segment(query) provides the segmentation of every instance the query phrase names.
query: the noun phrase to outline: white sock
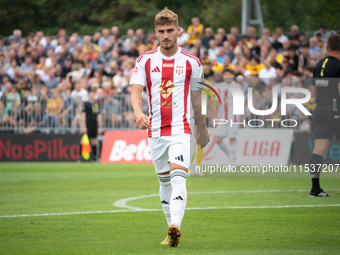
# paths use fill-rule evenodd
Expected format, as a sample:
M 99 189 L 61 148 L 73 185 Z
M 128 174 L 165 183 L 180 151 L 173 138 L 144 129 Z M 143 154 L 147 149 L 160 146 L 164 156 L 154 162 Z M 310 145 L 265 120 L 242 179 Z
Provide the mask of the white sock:
M 183 219 L 186 206 L 187 199 L 186 180 L 187 174 L 184 170 L 178 169 L 174 169 L 176 170 L 171 171 L 170 175 L 172 190 L 171 198 L 170 202 L 171 224 L 173 224 L 179 227 L 180 228 L 182 220 Z
M 234 161 L 235 161 L 237 148 L 237 143 L 235 142 L 231 142 L 230 145 L 231 148 L 230 153 L 230 165 L 233 165 Z
M 171 222 L 170 207 L 170 201 L 172 190 L 171 182 L 170 181 L 170 174 L 166 174 L 168 175 L 158 175 L 160 183 L 160 187 L 159 192 L 164 214 L 166 218 L 168 226 L 170 226 Z
M 221 143 L 218 143 L 218 145 L 225 154 L 229 156 L 229 152 L 226 144 L 222 141 Z

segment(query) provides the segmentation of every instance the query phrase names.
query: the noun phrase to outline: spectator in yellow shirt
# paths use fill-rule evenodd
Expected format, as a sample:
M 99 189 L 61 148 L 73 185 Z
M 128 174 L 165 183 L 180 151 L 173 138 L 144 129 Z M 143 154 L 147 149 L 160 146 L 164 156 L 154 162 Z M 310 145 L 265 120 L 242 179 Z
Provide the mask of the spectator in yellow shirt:
M 193 17 L 191 20 L 192 24 L 188 27 L 187 33 L 190 35 L 190 39 L 186 42 L 191 45 L 192 45 L 195 39 L 200 39 L 202 34 L 203 34 L 204 30 L 204 25 L 202 24 L 200 24 L 200 19 L 197 17 Z
M 258 75 L 259 71 L 265 67 L 261 62 L 260 64 L 259 59 L 252 57 L 249 63 L 249 64 L 246 65 L 246 69 L 250 71 L 251 73 L 251 75 Z

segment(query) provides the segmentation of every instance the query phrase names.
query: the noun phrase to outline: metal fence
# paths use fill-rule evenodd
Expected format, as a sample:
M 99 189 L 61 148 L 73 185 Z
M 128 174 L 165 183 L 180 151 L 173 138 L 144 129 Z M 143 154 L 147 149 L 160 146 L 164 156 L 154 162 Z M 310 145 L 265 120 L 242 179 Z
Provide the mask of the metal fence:
M 1 98 L 0 103 L 0 132 L 12 132 L 22 134 L 27 134 L 35 132 L 53 134 L 80 133 L 82 128 L 82 102 L 80 97 L 76 98 L 64 95 L 20 95 L 17 93 L 9 93 Z M 107 95 L 96 98 L 102 119 L 103 131 L 110 130 L 128 130 L 138 128 L 135 121 L 133 111 L 131 105 L 131 95 Z M 146 99 L 143 99 L 143 112 L 148 115 L 148 105 Z
M 53 134 L 80 133 L 82 129 L 82 102 L 80 97 L 76 98 L 65 95 L 35 95 L 30 93 L 26 95 L 20 95 L 17 93 L 9 93 L 1 98 L 0 103 L 0 132 L 12 132 L 22 134 L 27 134 L 35 132 Z M 127 130 L 138 129 L 131 105 L 131 95 L 108 95 L 95 98 L 102 118 L 102 123 L 103 131 L 110 130 Z M 306 116 L 296 107 L 287 105 L 287 114 L 282 116 L 280 110 L 280 98 L 277 109 L 273 114 L 265 116 L 260 116 L 252 114 L 247 106 L 247 102 L 245 102 L 245 111 L 244 120 L 247 126 L 251 125 L 263 128 L 283 128 L 282 122 L 288 119 L 295 120 L 297 124 L 293 129 L 304 131 L 311 131 L 313 128 L 313 122 L 311 116 Z M 258 110 L 265 110 L 271 108 L 272 103 L 271 92 L 269 89 L 268 93 L 253 93 L 253 106 Z M 207 118 L 208 127 L 213 125 L 213 118 L 211 110 L 208 105 Z M 149 113 L 148 104 L 146 95 L 143 96 L 143 111 L 147 116 Z M 312 113 L 315 105 L 311 101 L 304 105 Z M 293 125 L 292 120 L 283 125 Z

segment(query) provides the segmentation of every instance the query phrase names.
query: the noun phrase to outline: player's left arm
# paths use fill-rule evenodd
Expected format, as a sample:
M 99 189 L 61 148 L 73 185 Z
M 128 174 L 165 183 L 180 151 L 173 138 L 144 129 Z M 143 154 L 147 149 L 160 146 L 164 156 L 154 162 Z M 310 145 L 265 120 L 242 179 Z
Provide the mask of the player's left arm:
M 196 121 L 197 121 L 198 131 L 197 142 L 200 146 L 202 148 L 206 146 L 209 141 L 209 136 L 207 130 L 206 122 L 204 117 L 201 112 L 201 89 L 200 91 L 198 82 L 200 81 L 204 81 L 202 77 L 203 75 L 203 68 L 202 66 L 195 68 L 197 69 L 193 71 L 191 79 L 191 91 L 192 89 L 191 97 L 192 105 Z

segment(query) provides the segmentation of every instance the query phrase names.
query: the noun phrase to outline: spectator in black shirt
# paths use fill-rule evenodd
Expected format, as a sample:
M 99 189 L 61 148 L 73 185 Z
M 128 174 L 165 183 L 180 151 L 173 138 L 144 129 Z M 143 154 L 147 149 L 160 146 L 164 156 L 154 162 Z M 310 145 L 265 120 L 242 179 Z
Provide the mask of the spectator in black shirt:
M 277 34 L 273 34 L 272 37 L 273 41 L 272 43 L 272 47 L 276 49 L 277 51 L 281 49 L 282 49 L 283 46 L 281 45 L 283 44 L 278 41 L 279 36 L 278 38 Z
M 295 49 L 297 49 L 299 45 L 299 27 L 296 25 L 292 25 L 290 29 L 291 35 L 289 37 L 290 42 L 292 46 L 294 46 Z
M 61 76 L 61 78 L 66 78 L 66 76 L 70 71 L 71 73 L 72 58 L 73 57 L 69 56 L 64 60 L 64 65 L 62 69 Z
M 207 49 L 209 49 L 210 48 L 209 43 L 210 40 L 213 39 L 214 39 L 213 31 L 211 27 L 207 27 L 206 29 L 205 27 L 205 35 L 202 41 L 202 45 Z
M 295 52 L 295 50 L 294 46 L 290 46 L 292 47 L 289 47 L 287 53 L 288 51 L 287 57 L 286 55 L 285 59 L 287 62 L 289 67 L 292 71 L 296 71 L 298 68 L 298 63 L 299 59 Z

